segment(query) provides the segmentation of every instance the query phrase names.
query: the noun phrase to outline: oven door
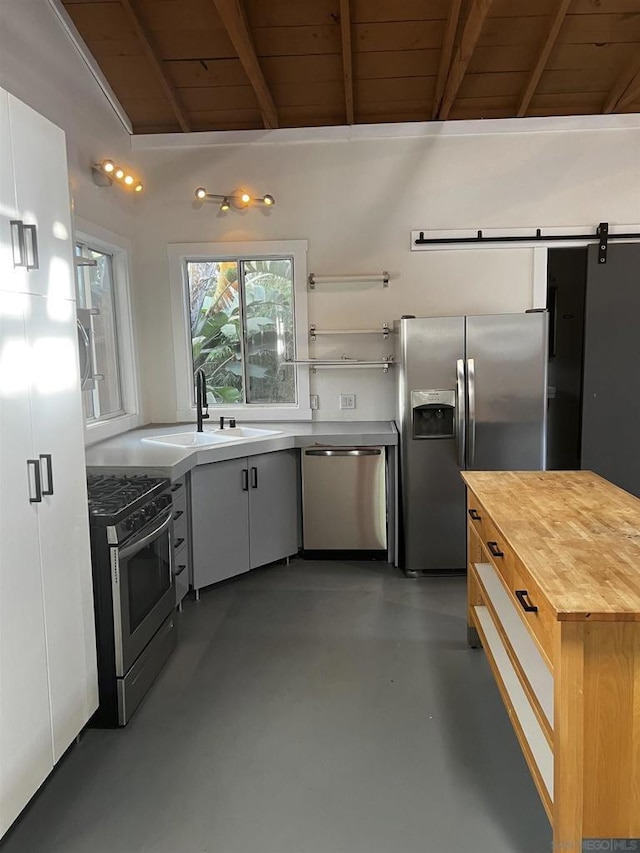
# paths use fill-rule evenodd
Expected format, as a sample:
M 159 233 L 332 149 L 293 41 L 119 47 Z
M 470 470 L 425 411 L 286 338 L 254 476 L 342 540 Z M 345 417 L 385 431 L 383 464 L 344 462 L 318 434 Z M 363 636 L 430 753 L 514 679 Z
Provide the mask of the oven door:
M 175 597 L 172 558 L 173 542 L 172 508 L 170 507 L 122 546 L 112 546 L 111 551 L 116 676 L 123 677 L 172 611 L 175 603 Z

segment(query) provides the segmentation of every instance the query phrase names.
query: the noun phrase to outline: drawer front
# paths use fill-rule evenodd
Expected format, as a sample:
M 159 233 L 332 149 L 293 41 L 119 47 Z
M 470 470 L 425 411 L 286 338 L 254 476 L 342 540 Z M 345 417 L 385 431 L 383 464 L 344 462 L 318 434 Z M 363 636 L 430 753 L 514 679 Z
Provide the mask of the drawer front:
M 514 596 L 519 614 L 531 631 L 551 666 L 553 665 L 553 653 L 555 632 L 557 628 L 557 621 L 554 613 L 537 585 L 519 563 L 513 567 L 510 590 Z

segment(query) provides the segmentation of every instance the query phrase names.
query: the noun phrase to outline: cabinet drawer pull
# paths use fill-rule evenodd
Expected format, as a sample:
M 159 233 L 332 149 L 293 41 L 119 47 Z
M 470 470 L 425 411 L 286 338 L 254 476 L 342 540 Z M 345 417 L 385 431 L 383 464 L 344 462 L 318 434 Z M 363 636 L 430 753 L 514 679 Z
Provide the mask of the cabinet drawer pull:
M 39 269 L 39 259 L 37 237 L 37 230 L 36 225 L 33 224 L 23 225 L 24 233 L 29 235 L 29 239 L 25 241 L 25 257 L 27 270 Z
M 183 483 L 177 483 L 171 486 L 171 492 L 173 493 L 177 491 L 183 487 Z
M 42 495 L 54 495 L 52 467 L 52 454 L 40 454 L 39 458 L 46 463 L 47 481 L 47 488 L 42 488 Z
M 10 225 L 13 261 L 14 268 L 27 266 L 26 257 L 26 251 L 24 235 L 24 223 L 20 220 L 11 220 Z
M 247 491 L 249 490 L 248 483 L 248 469 L 242 469 L 242 489 L 243 491 Z
M 40 459 L 27 459 L 27 468 L 33 470 L 36 496 L 34 498 L 31 493 L 31 479 L 29 476 L 29 503 L 35 503 L 42 502 L 42 489 Z
M 183 543 L 184 543 L 186 538 L 182 537 L 177 539 L 174 545 L 174 549 L 176 550 L 180 548 Z
M 515 590 L 515 594 L 519 602 L 523 608 L 525 612 L 538 613 L 538 607 L 532 604 L 528 600 L 528 594 L 527 590 Z
M 495 557 L 503 557 L 504 553 L 500 549 L 496 541 L 487 541 L 487 545 L 491 554 Z
M 184 572 L 184 571 L 187 567 L 186 564 L 182 564 L 178 566 L 178 570 L 174 572 L 174 577 L 177 577 Z
M 173 516 L 173 521 L 175 521 L 179 519 L 184 513 L 184 511 L 180 510 L 178 511 L 176 511 Z
M 481 517 L 477 509 L 473 508 L 469 508 L 468 511 L 469 516 L 474 520 L 481 520 Z

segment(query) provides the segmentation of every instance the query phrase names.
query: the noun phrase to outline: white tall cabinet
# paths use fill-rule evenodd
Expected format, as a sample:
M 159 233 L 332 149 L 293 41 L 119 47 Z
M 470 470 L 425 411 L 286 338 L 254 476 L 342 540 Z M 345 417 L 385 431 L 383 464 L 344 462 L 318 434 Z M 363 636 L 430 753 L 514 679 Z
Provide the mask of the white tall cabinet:
M 72 232 L 64 134 L 51 123 L 0 88 L 0 836 L 5 833 L 93 713 L 98 703 L 96 658 L 84 452 L 83 425 L 76 333 Z

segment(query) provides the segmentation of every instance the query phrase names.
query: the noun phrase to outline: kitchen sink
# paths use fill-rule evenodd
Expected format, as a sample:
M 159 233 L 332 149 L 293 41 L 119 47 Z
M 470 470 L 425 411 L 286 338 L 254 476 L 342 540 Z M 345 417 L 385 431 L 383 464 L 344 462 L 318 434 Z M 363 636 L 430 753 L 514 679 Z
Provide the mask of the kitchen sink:
M 178 447 L 189 448 L 208 446 L 213 446 L 235 440 L 240 437 L 231 434 L 232 430 L 224 430 L 227 435 L 223 436 L 213 431 L 201 432 L 188 432 L 173 434 L 160 435 L 141 439 L 142 441 Z
M 236 438 L 249 438 L 264 437 L 278 434 L 282 434 L 282 431 L 266 429 L 252 428 L 242 426 L 240 427 L 230 427 L 222 429 L 217 429 L 213 431 L 218 437 L 226 436 Z

